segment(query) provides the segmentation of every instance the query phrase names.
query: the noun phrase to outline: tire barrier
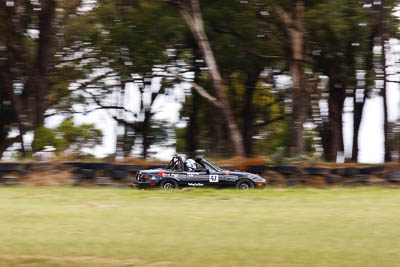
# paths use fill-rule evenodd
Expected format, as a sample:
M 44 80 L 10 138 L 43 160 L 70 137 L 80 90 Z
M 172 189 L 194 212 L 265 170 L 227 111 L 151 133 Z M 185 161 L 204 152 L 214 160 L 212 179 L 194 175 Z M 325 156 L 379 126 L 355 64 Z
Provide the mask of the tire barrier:
M 308 167 L 304 168 L 304 170 L 307 174 L 312 175 L 325 175 L 327 174 L 327 170 L 323 168 L 317 167 Z
M 332 169 L 331 172 L 332 174 L 341 175 L 339 176 L 350 177 L 359 174 L 359 170 L 357 168 L 351 167 L 347 167 L 349 168 L 340 168 Z
M 388 181 L 391 182 L 400 182 L 400 174 L 396 173 L 388 173 L 384 175 L 383 174 L 383 178 Z
M 252 173 L 258 174 L 262 174 L 266 171 L 267 167 L 265 166 L 259 165 L 261 166 L 255 165 L 257 166 L 249 166 L 248 171 Z
M 324 176 L 325 180 L 326 183 L 330 185 L 337 184 L 341 183 L 343 181 L 343 177 L 342 177 L 338 175 L 335 175 L 329 174 Z
M 42 185 L 67 184 L 76 185 L 86 185 L 90 184 L 102 186 L 106 186 L 110 185 L 120 187 L 131 185 L 138 171 L 143 168 L 137 165 L 104 163 L 98 162 L 31 162 L 27 163 L 0 163 L 0 185 L 15 185 L 19 184 Z M 57 183 L 53 182 L 56 178 Z
M 257 165 L 246 166 L 246 171 L 260 175 L 268 180 L 270 186 L 279 186 L 288 187 L 305 186 L 318 187 L 341 186 L 351 187 L 360 186 L 384 186 L 396 188 L 400 188 L 400 169 L 399 165 L 380 165 L 353 167 L 340 167 L 340 164 L 333 167 L 282 165 L 273 166 Z M 131 185 L 138 171 L 142 169 L 157 168 L 164 167 L 164 165 L 159 165 L 145 166 L 130 164 L 119 164 L 96 162 L 29 162 L 27 163 L 0 163 L 0 184 L 6 186 L 22 184 L 36 175 L 35 180 L 47 179 L 50 175 L 61 177 L 61 183 L 79 186 L 84 185 L 112 186 L 121 188 L 125 188 Z M 236 170 L 235 166 L 224 166 L 223 168 L 229 170 Z M 45 180 L 38 185 L 46 185 Z M 54 181 L 48 185 L 55 185 Z
M 331 168 L 321 167 L 300 167 L 293 165 L 284 165 L 280 166 L 267 167 L 268 171 L 264 173 L 264 177 L 271 177 L 272 185 L 279 186 L 285 186 L 289 187 L 298 186 L 326 187 L 331 186 L 344 186 L 348 187 L 365 186 L 386 186 L 396 188 L 400 188 L 400 168 L 387 165 L 378 165 L 363 167 L 335 167 Z
M 362 174 L 366 174 L 366 175 L 385 171 L 386 167 L 385 165 L 377 165 L 379 166 L 374 166 L 359 168 L 359 173 Z
M 75 167 L 74 174 L 73 178 L 75 181 L 74 185 L 93 184 L 102 186 L 113 185 L 131 185 L 133 180 L 135 177 L 137 172 L 143 168 L 137 165 L 123 164 L 99 163 L 68 163 L 69 166 Z
M 11 185 L 15 185 L 19 183 L 19 177 L 24 175 L 25 174 L 24 170 L 26 166 L 24 164 L 18 163 L 4 163 L 0 164 L 0 183 L 7 186 Z
M 289 175 L 298 174 L 300 173 L 299 169 L 295 166 L 291 166 L 284 165 L 280 166 L 269 167 L 270 170 L 275 171 L 283 175 Z

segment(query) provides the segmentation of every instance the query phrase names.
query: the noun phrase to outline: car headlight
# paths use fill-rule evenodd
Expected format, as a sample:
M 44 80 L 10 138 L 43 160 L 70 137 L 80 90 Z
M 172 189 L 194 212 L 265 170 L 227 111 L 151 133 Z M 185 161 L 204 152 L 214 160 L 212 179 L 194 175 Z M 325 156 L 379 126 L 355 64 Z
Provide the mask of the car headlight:
M 263 178 L 259 176 L 255 179 L 255 181 L 260 182 L 264 182 L 267 181 Z

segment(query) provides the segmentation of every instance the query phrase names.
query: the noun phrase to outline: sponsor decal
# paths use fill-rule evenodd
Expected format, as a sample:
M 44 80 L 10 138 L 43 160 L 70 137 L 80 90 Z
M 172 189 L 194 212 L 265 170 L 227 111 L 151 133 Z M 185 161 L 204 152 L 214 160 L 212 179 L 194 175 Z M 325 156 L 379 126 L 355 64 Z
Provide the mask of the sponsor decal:
M 178 174 L 174 173 L 169 173 L 165 174 L 166 177 L 170 177 L 177 178 L 178 176 Z
M 200 183 L 188 183 L 189 186 L 200 187 L 204 186 L 204 184 Z
M 219 176 L 217 175 L 209 175 L 209 182 L 211 183 L 215 183 L 219 182 Z

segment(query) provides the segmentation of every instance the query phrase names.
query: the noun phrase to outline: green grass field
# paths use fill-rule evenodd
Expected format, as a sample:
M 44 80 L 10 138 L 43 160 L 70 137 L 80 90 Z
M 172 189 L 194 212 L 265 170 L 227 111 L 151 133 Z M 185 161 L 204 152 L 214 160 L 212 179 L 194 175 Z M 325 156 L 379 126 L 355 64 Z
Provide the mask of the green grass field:
M 101 188 L 23 187 L 0 187 L 0 266 L 202 266 L 400 266 L 400 190 L 377 188 L 319 189 L 272 189 L 248 191 L 224 190 L 182 190 L 173 192 L 126 190 Z

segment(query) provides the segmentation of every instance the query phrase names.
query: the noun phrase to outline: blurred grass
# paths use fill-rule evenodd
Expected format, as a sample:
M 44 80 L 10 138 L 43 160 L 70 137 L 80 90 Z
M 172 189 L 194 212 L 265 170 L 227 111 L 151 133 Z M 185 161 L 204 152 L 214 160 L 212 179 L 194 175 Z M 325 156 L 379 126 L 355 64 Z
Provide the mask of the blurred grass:
M 274 189 L 247 191 L 200 189 L 170 192 L 156 191 L 121 190 L 101 188 L 23 187 L 1 187 L 0 192 L 0 266 L 144 266 L 208 266 L 212 265 L 227 266 L 398 266 L 400 235 L 398 225 L 400 221 L 400 191 L 393 189 L 377 188 L 319 189 Z

